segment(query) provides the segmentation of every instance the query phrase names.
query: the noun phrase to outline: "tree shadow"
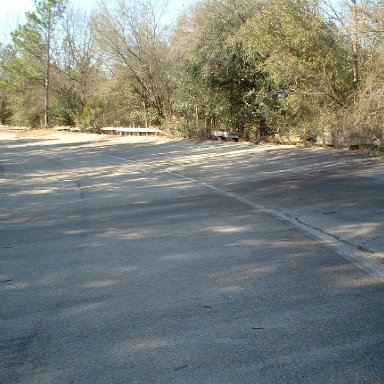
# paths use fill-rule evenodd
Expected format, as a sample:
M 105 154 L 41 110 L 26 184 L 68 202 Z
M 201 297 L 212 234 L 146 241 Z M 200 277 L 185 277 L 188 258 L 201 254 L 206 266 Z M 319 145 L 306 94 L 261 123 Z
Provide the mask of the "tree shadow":
M 5 193 L 6 209 L 1 210 L 0 251 L 0 286 L 2 323 L 0 377 L 5 382 L 31 383 L 35 382 L 156 383 L 188 382 L 225 383 L 378 383 L 383 381 L 383 285 L 315 241 L 288 225 L 189 179 L 177 177 L 176 172 L 258 199 L 263 193 L 272 201 L 274 190 L 271 179 L 253 187 L 241 183 L 241 175 L 227 165 L 235 163 L 251 171 L 260 157 L 243 161 L 234 152 L 228 160 L 219 156 L 220 164 L 212 164 L 215 147 L 187 144 L 184 152 L 173 142 L 143 143 L 114 142 L 96 147 L 91 144 L 76 148 L 42 143 L 13 152 L 7 150 L 4 158 L 23 165 L 23 169 L 15 167 L 7 179 L 14 183 Z M 308 188 L 310 178 L 297 183 L 298 188 Z M 202 156 L 199 160 L 195 156 L 196 145 Z M 276 155 L 285 158 L 284 150 L 277 150 Z M 286 161 L 296 162 L 293 152 Z M 224 166 L 229 177 L 219 174 Z

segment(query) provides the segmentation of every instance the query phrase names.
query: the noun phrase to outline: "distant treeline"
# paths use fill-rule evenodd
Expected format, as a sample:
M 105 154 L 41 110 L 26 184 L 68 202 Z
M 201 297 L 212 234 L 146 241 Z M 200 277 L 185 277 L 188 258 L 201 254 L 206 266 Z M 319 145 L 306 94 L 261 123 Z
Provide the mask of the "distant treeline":
M 74 9 L 64 0 L 42 0 L 35 2 L 35 10 L 26 14 L 26 22 L 13 32 L 9 43 L 0 45 L 0 120 L 4 124 L 38 127 L 64 125 L 94 131 L 104 126 L 157 126 L 174 134 L 186 137 L 204 136 L 207 129 L 221 129 L 238 132 L 240 136 L 255 140 L 271 133 L 303 135 L 325 133 L 343 135 L 351 133 L 382 136 L 384 124 L 384 1 L 362 0 L 347 0 L 335 7 L 334 2 L 325 0 L 200 0 L 170 26 L 164 24 L 166 7 L 155 0 L 128 0 L 104 1 L 90 14 Z

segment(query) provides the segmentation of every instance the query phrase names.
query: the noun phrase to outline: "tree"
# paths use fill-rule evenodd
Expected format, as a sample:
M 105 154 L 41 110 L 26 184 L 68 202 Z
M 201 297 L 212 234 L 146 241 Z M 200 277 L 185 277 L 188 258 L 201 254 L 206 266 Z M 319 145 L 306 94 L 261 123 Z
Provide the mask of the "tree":
M 17 30 L 12 34 L 12 41 L 20 56 L 33 63 L 35 72 L 41 74 L 40 82 L 43 78 L 44 94 L 44 126 L 49 127 L 49 114 L 50 78 L 53 54 L 58 43 L 56 33 L 58 26 L 58 20 L 61 18 L 65 8 L 66 0 L 35 0 L 36 11 L 26 13 L 26 17 L 27 21 L 25 25 L 19 26 Z
M 239 30 L 262 6 L 262 1 L 251 1 L 233 0 L 217 1 L 207 0 L 198 4 L 192 11 L 190 16 L 180 18 L 172 40 L 172 45 L 177 77 L 174 81 L 177 85 L 178 98 L 174 101 L 176 112 L 198 131 L 206 127 L 221 127 L 225 129 L 237 130 L 241 133 L 249 127 L 258 116 L 254 106 L 249 103 L 250 95 L 258 92 L 262 83 L 263 74 L 257 67 L 254 60 L 251 64 L 246 56 Z
M 36 70 L 33 59 L 20 54 L 12 44 L 8 44 L 2 51 L 1 58 L 1 86 L 3 93 L 3 100 L 5 100 L 7 107 L 7 114 L 2 116 L 5 122 L 17 125 L 23 125 L 34 126 L 39 124 L 40 119 L 43 114 L 43 106 L 36 102 L 36 100 L 44 98 L 41 85 L 40 74 Z
M 95 95 L 94 91 L 100 81 L 101 76 L 101 68 L 104 59 L 102 54 L 97 50 L 95 34 L 92 25 L 93 16 L 88 16 L 85 12 L 69 7 L 63 15 L 62 26 L 62 45 L 54 65 L 55 72 L 54 81 L 54 88 L 56 96 L 56 101 L 53 110 L 55 120 L 59 123 L 69 125 L 82 124 L 81 117 L 87 104 Z
M 330 2 L 323 0 L 323 8 L 326 18 L 338 26 L 339 35 L 343 37 L 349 58 L 349 65 L 353 73 L 351 80 L 352 84 L 352 89 L 344 109 L 340 110 L 338 125 L 341 132 L 347 135 L 353 133 L 365 136 L 374 135 L 381 137 L 384 125 L 383 110 L 384 79 L 382 70 L 384 62 L 383 42 L 384 32 L 384 5 L 382 1 L 370 0 L 345 0 L 340 8 L 334 8 Z
M 245 44 L 250 58 L 256 53 L 264 58 L 263 68 L 268 73 L 273 85 L 270 90 L 273 94 L 272 100 L 275 106 L 269 115 L 271 119 L 270 124 L 277 125 L 276 129 L 291 130 L 301 133 L 307 132 L 309 126 L 314 131 L 328 129 L 333 124 L 334 116 L 338 109 L 345 107 L 353 90 L 352 83 L 353 73 L 349 65 L 349 58 L 347 46 L 334 24 L 326 22 L 316 6 L 316 3 L 308 0 L 273 0 L 244 27 L 243 31 Z
M 354 77 L 355 91 L 353 99 L 349 108 L 346 112 L 343 123 L 346 128 L 361 135 L 369 136 L 374 135 L 382 138 L 384 131 L 384 112 L 383 108 L 384 86 L 384 74 L 383 70 L 384 60 L 383 44 L 384 40 L 384 5 L 382 1 L 364 0 L 351 0 L 349 12 L 352 16 L 351 28 L 353 37 L 352 52 L 354 68 Z
M 161 21 L 161 4 L 155 4 L 145 0 L 128 2 L 121 0 L 117 0 L 109 7 L 104 4 L 93 24 L 97 34 L 100 48 L 108 55 L 108 71 L 111 78 L 119 79 L 119 90 L 125 95 L 125 99 L 134 101 L 136 111 L 140 111 L 143 115 L 143 120 L 146 120 L 147 111 L 152 109 L 156 112 L 158 124 L 170 111 L 170 99 L 168 53 L 168 49 Z
M 10 53 L 10 47 L 8 46 L 4 46 L 1 42 L 0 44 L 0 124 L 5 123 L 6 123 L 9 117 L 9 113 L 7 107 L 7 95 L 5 87 L 7 74 L 5 72 L 2 64 L 6 62 L 7 61 L 7 57 Z

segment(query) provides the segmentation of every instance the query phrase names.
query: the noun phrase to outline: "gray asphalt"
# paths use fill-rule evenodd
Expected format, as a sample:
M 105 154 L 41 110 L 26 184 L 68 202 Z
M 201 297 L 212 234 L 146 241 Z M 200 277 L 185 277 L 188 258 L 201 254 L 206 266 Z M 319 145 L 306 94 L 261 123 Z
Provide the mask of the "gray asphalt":
M 291 147 L 256 147 L 240 144 L 167 140 L 152 138 L 57 134 L 41 137 L 18 137 L 3 133 L 0 143 L 0 383 L 266 383 L 384 383 L 384 275 L 383 271 L 384 197 L 383 165 L 374 163 L 364 155 L 326 149 L 302 149 Z

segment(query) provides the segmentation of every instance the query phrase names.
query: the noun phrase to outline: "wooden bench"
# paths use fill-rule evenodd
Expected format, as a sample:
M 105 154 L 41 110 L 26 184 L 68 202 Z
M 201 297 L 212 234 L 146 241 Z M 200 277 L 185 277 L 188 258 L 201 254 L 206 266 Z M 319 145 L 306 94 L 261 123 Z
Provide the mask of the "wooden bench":
M 135 128 L 115 127 L 106 127 L 101 129 L 104 132 L 118 133 L 122 135 L 124 134 L 128 134 L 132 135 L 137 134 L 141 135 L 158 134 L 162 131 L 156 128 Z
M 231 139 L 234 141 L 238 141 L 239 139 L 239 135 L 237 132 L 233 132 L 219 131 L 213 130 L 215 131 L 211 131 L 211 137 L 217 138 L 218 140 L 222 140 Z

